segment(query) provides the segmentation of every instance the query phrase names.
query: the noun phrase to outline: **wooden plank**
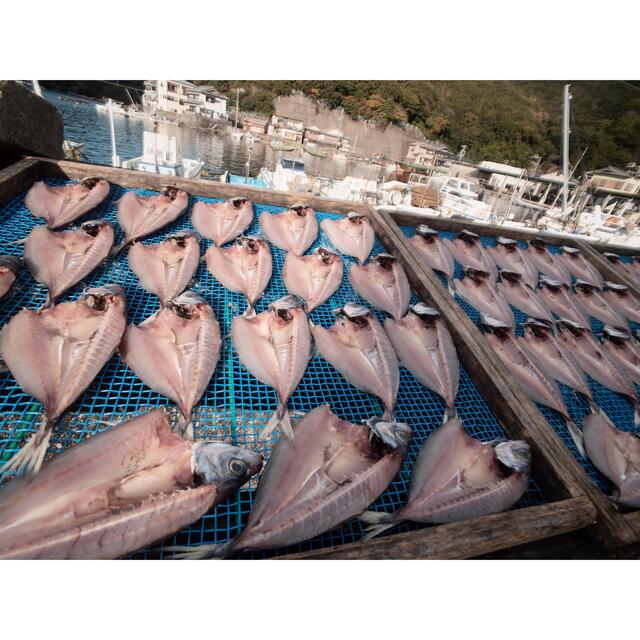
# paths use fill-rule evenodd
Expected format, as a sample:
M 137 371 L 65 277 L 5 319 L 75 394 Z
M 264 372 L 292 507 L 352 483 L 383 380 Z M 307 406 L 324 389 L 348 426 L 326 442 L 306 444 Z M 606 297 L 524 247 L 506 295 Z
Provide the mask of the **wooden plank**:
M 586 527 L 594 521 L 596 511 L 585 496 L 549 504 L 525 508 L 446 525 L 441 525 L 383 537 L 365 542 L 359 542 L 313 551 L 278 557 L 285 560 L 308 559 L 451 559 L 473 557 Z
M 29 185 L 40 178 L 41 165 L 38 159 L 30 158 L 25 158 L 0 171 L 0 204 L 3 204 L 19 193 Z

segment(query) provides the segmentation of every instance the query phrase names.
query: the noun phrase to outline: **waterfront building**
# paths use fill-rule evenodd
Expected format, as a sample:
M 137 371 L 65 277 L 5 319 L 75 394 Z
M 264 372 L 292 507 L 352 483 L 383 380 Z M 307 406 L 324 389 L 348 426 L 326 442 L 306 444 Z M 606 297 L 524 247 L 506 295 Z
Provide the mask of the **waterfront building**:
M 227 98 L 212 86 L 208 85 L 199 85 L 183 80 L 145 80 L 144 84 L 145 88 L 142 99 L 144 111 L 150 113 L 166 112 L 180 115 L 187 114 L 213 119 L 227 119 Z

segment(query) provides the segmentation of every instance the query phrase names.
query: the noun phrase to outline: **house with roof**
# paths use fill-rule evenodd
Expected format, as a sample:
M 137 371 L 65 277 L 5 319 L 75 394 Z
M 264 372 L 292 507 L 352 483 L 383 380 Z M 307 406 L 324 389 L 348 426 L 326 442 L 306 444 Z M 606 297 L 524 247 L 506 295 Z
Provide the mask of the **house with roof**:
M 227 119 L 227 97 L 210 85 L 197 85 L 187 80 L 147 80 L 143 83 L 145 88 L 142 100 L 144 111 L 150 113 L 164 112 L 178 114 L 191 114 L 213 119 Z
M 343 147 L 343 141 L 346 140 L 342 132 L 336 129 L 327 131 L 323 131 L 314 126 L 306 128 L 304 134 L 304 142 L 310 146 L 314 147 L 325 148 L 338 149 Z
M 591 171 L 586 174 L 588 181 L 586 186 L 594 192 L 619 196 L 627 195 L 631 196 L 636 195 L 640 195 L 640 177 L 622 169 L 610 165 L 597 170 Z
M 265 133 L 269 119 L 268 117 L 257 114 L 243 114 L 242 123 L 242 127 L 245 132 L 255 136 L 259 136 Z
M 287 142 L 302 143 L 304 135 L 304 121 L 287 116 L 273 114 L 266 133 L 275 138 Z
M 431 167 L 436 166 L 438 155 L 449 150 L 445 144 L 435 141 L 425 140 L 427 141 L 415 141 L 410 144 L 405 159 L 405 163 L 414 166 L 427 166 Z

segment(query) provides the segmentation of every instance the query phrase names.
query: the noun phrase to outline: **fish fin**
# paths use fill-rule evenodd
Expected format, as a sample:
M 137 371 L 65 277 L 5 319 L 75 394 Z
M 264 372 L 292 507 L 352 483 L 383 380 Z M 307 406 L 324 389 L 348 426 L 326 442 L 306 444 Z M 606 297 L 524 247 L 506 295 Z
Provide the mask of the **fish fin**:
M 130 241 L 125 238 L 122 242 L 117 245 L 111 250 L 109 255 L 113 257 L 117 257 L 119 253 L 131 243 L 131 241 Z
M 14 241 L 8 242 L 4 242 L 0 243 L 0 246 L 13 246 L 20 245 L 26 243 L 28 236 L 27 236 L 20 239 Z
M 48 291 L 44 302 L 39 308 L 38 311 L 43 311 L 52 306 L 54 301 L 52 299 L 49 292 Z
M 15 455 L 0 468 L 0 475 L 7 473 L 16 473 L 17 475 L 37 473 L 42 465 L 48 446 L 52 431 L 52 424 L 46 419 L 41 425 L 39 429 Z
M 235 538 L 224 543 L 212 544 L 207 544 L 196 546 L 182 546 L 178 545 L 165 547 L 161 549 L 157 549 L 157 551 L 167 552 L 173 552 L 173 559 L 190 560 L 219 559 L 223 559 L 229 557 L 233 551 Z
M 400 521 L 396 518 L 394 513 L 370 511 L 365 511 L 357 518 L 367 526 L 365 529 L 366 535 L 362 538 L 361 542 L 367 541 L 396 526 Z
M 280 405 L 260 434 L 259 439 L 264 441 L 275 429 L 279 428 L 281 433 L 289 439 L 293 439 L 293 430 L 288 410 L 285 405 Z
M 254 306 L 249 303 L 248 304 L 247 308 L 245 311 L 242 315 L 242 317 L 250 318 L 256 315 L 256 312 Z
M 566 420 L 567 428 L 572 439 L 581 457 L 586 458 L 586 452 L 584 446 L 584 440 L 582 432 L 576 424 L 571 420 Z
M 181 437 L 186 440 L 194 440 L 194 435 L 193 424 L 191 416 L 185 417 L 180 413 L 179 416 L 174 427 L 174 432 Z

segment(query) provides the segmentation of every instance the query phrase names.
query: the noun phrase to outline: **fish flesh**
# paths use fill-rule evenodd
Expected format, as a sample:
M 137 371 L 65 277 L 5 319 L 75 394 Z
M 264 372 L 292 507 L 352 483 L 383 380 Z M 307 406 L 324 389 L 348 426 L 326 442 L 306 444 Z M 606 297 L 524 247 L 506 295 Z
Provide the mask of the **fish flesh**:
M 421 449 L 412 471 L 407 504 L 395 513 L 368 511 L 360 516 L 361 520 L 370 526 L 367 540 L 404 521 L 424 523 L 452 523 L 508 510 L 522 497 L 529 485 L 530 451 L 529 445 L 523 441 L 502 441 L 498 443 L 484 443 L 467 434 L 461 421 L 455 417 L 449 419 L 429 436 Z
M 583 428 L 586 450 L 589 458 L 598 470 L 617 486 L 617 490 L 613 497 L 620 505 L 633 508 L 640 508 L 640 440 L 634 434 L 622 431 L 616 428 L 602 412 L 589 414 L 584 421 Z
M 245 315 L 252 315 L 255 304 L 264 292 L 272 276 L 272 256 L 268 243 L 264 240 L 251 236 L 240 236 L 232 246 L 225 248 L 214 246 L 209 247 L 205 254 L 205 258 L 208 270 L 224 287 L 234 292 L 241 293 L 247 298 L 248 306 Z
M 557 281 L 569 287 L 572 282 L 571 274 L 559 257 L 557 257 L 547 249 L 547 243 L 542 240 L 536 238 L 531 240 L 527 252 L 529 258 L 540 273 L 550 280 Z
M 126 304 L 124 290 L 117 284 L 89 289 L 76 301 L 61 303 L 40 311 L 22 309 L 0 331 L 0 355 L 23 391 L 34 397 L 44 405 L 45 417 L 38 431 L 0 471 L 37 472 L 43 461 L 55 421 L 78 397 L 90 384 L 117 348 L 126 326 Z
M 541 276 L 538 294 L 543 302 L 549 310 L 560 318 L 565 318 L 582 326 L 589 327 L 590 323 L 589 315 L 582 306 L 569 287 L 559 281 L 547 279 L 545 276 Z
M 515 327 L 515 318 L 507 300 L 495 286 L 488 272 L 465 266 L 464 270 L 465 278 L 461 280 L 455 280 L 454 290 L 463 300 L 476 309 L 481 315 L 497 319 L 511 327 Z
M 625 285 L 611 282 L 605 282 L 602 296 L 609 305 L 617 311 L 621 315 L 634 322 L 640 323 L 640 301 L 635 295 L 631 293 Z
M 329 330 L 317 324 L 311 329 L 319 354 L 332 365 L 354 386 L 379 398 L 385 407 L 385 416 L 392 416 L 399 385 L 399 365 L 394 349 L 383 328 L 369 309 L 361 305 L 346 303 L 343 308 L 336 310 L 336 321 Z
M 178 407 L 181 414 L 174 430 L 186 439 L 193 439 L 192 411 L 200 399 L 213 375 L 219 358 L 221 342 L 219 324 L 212 309 L 205 300 L 191 291 L 186 291 L 138 325 L 128 325 L 120 346 L 120 352 L 124 361 L 144 383 L 158 393 L 171 399 Z
M 339 220 L 326 219 L 321 222 L 320 226 L 332 244 L 341 254 L 353 257 L 363 264 L 371 252 L 375 241 L 375 235 L 372 227 L 366 216 L 351 211 L 347 216 L 342 216 Z
M 575 284 L 575 297 L 581 307 L 591 316 L 606 324 L 621 328 L 628 328 L 628 323 L 624 316 L 608 303 L 608 301 L 602 296 L 599 288 L 587 282 L 578 279 Z
M 611 359 L 618 367 L 621 371 L 630 377 L 634 384 L 640 385 L 640 346 L 627 331 L 622 331 L 619 329 L 606 325 L 603 329 L 603 337 L 602 346 L 608 353 Z
M 599 289 L 603 289 L 604 279 L 598 270 L 581 254 L 579 249 L 573 247 L 563 246 L 562 251 L 558 256 L 568 271 L 578 280 L 584 281 Z
M 381 253 L 370 260 L 366 265 L 352 264 L 349 271 L 349 280 L 351 285 L 356 292 L 376 308 L 387 313 L 397 320 L 401 318 L 407 313 L 411 296 L 411 292 L 406 273 L 396 258 L 386 253 Z
M 340 286 L 343 278 L 343 264 L 341 259 L 338 255 L 320 247 L 312 255 L 298 256 L 292 252 L 287 252 L 282 272 L 283 281 L 289 293 L 300 297 L 305 301 L 307 313 L 325 303 Z
M 263 210 L 259 222 L 260 228 L 267 239 L 277 247 L 283 250 L 292 252 L 301 257 L 316 239 L 318 234 L 318 223 L 314 210 L 309 206 L 302 204 L 297 204 L 282 212 L 275 214 Z
M 60 186 L 50 186 L 42 181 L 35 182 L 28 192 L 25 198 L 25 204 L 34 216 L 45 219 L 49 229 L 54 229 L 64 226 L 98 206 L 106 199 L 110 191 L 110 185 L 105 179 L 97 177 L 90 177 L 76 183 Z
M 293 438 L 293 431 L 287 407 L 288 400 L 302 379 L 311 355 L 311 335 L 307 315 L 301 307 L 300 300 L 291 294 L 273 303 L 268 310 L 252 317 L 236 316 L 232 319 L 231 334 L 234 346 L 243 365 L 260 381 L 276 390 L 280 403 L 275 413 L 261 434 L 261 438 L 265 438 L 277 427 L 288 438 Z
M 143 289 L 158 297 L 162 305 L 185 291 L 194 276 L 199 264 L 199 241 L 193 232 L 187 231 L 168 236 L 166 240 L 156 244 L 143 244 L 137 241 L 131 246 L 128 252 L 128 258 L 129 266 L 136 275 Z
M 46 286 L 48 291 L 47 304 L 53 304 L 57 298 L 88 275 L 107 258 L 114 242 L 115 235 L 112 225 L 105 220 L 94 220 L 86 222 L 76 229 L 61 231 L 52 231 L 43 226 L 34 227 L 25 241 L 24 252 L 25 262 L 35 280 Z
M 477 270 L 488 272 L 492 283 L 498 279 L 498 272 L 496 264 L 492 257 L 482 243 L 479 236 L 471 231 L 463 230 L 459 232 L 454 240 L 450 240 L 446 238 L 443 241 L 457 262 L 463 267 L 471 267 Z
M 553 316 L 542 300 L 535 291 L 525 284 L 521 274 L 503 269 L 500 271 L 501 281 L 497 284 L 497 288 L 510 305 L 518 309 L 522 312 L 534 318 L 553 322 Z
M 533 289 L 537 288 L 538 278 L 538 270 L 529 257 L 527 251 L 521 249 L 517 240 L 501 237 L 496 237 L 496 247 L 489 247 L 487 250 L 496 264 L 500 269 L 520 274 L 522 278 L 523 283 Z
M 191 558 L 226 557 L 244 550 L 259 550 L 283 547 L 312 538 L 336 527 L 359 514 L 380 496 L 400 470 L 412 436 L 411 428 L 403 423 L 385 421 L 378 418 L 369 419 L 366 426 L 355 425 L 338 418 L 327 405 L 321 405 L 303 417 L 295 426 L 296 440 L 279 439 L 260 479 L 247 524 L 239 536 L 225 543 L 194 548 L 173 547 L 178 556 Z
M 132 191 L 128 192 L 119 200 L 117 210 L 117 220 L 125 235 L 123 241 L 114 249 L 113 253 L 117 254 L 125 247 L 135 241 L 153 233 L 177 219 L 187 207 L 189 197 L 186 191 L 170 186 L 165 186 L 159 195 L 151 196 L 141 196 Z
M 524 392 L 534 401 L 555 410 L 565 419 L 568 430 L 580 454 L 584 457 L 584 448 L 580 431 L 570 415 L 561 393 L 560 387 L 550 374 L 538 364 L 538 359 L 531 356 L 523 344 L 514 334 L 511 327 L 499 322 L 486 323 L 491 332 L 484 334 L 489 345 L 502 361 L 506 368 L 520 384 Z
M 21 265 L 20 259 L 10 255 L 0 255 L 0 300 L 6 296 L 12 287 L 15 281 Z
M 183 528 L 232 495 L 261 469 L 262 455 L 219 442 L 198 442 L 186 441 L 173 434 L 164 410 L 157 410 L 134 418 L 68 449 L 45 463 L 38 475 L 13 480 L 0 490 L 0 559 L 115 559 L 142 548 Z
M 458 391 L 460 374 L 457 353 L 447 326 L 438 311 L 421 302 L 412 307 L 410 312 L 400 320 L 386 319 L 384 325 L 385 330 L 401 364 L 405 367 L 425 386 L 444 399 L 448 415 L 455 414 L 454 403 Z
M 454 276 L 455 264 L 454 258 L 447 246 L 440 237 L 437 231 L 432 229 L 426 225 L 422 224 L 416 227 L 415 235 L 409 239 L 409 242 L 414 245 L 424 263 L 432 269 L 437 270 L 452 278 Z
M 194 204 L 191 215 L 192 222 L 196 230 L 204 237 L 213 240 L 216 246 L 221 246 L 243 234 L 250 225 L 253 219 L 253 206 L 251 201 L 244 197 L 234 197 L 223 202 L 209 203 L 199 201 Z
M 519 340 L 524 348 L 532 358 L 536 360 L 542 370 L 559 382 L 583 394 L 588 400 L 592 400 L 592 394 L 587 380 L 580 366 L 564 343 L 556 336 L 552 328 L 545 323 L 534 320 L 529 320 L 523 324 L 524 334 Z
M 604 252 L 603 255 L 615 268 L 619 274 L 630 279 L 636 285 L 640 284 L 640 275 L 637 270 L 628 264 L 622 261 L 621 256 L 617 254 L 609 252 Z

